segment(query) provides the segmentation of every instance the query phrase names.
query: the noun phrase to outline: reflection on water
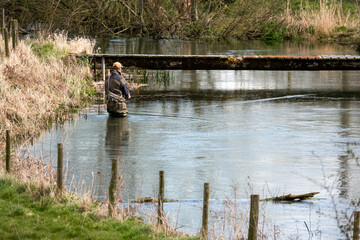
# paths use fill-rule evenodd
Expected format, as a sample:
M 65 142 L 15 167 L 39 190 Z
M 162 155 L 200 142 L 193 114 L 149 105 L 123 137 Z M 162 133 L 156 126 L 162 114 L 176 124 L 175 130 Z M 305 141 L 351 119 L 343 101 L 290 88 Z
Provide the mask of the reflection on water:
M 202 214 L 200 208 L 204 181 L 210 183 L 212 204 L 213 209 L 220 208 L 223 198 L 232 197 L 233 185 L 238 183 L 241 202 L 247 208 L 250 192 L 259 193 L 262 197 L 292 193 L 297 194 L 319 191 L 319 199 L 290 205 L 268 203 L 266 213 L 271 229 L 274 224 L 279 225 L 285 236 L 296 237 L 298 232 L 302 239 L 309 237 L 305 223 L 316 225 L 323 239 L 342 239 L 335 218 L 333 199 L 339 211 L 346 211 L 351 200 L 360 198 L 359 181 L 360 168 L 355 161 L 360 154 L 360 109 L 358 71 L 287 72 L 263 71 L 174 71 L 174 78 L 169 86 L 151 86 L 133 94 L 135 99 L 128 102 L 129 114 L 127 118 L 114 119 L 109 117 L 105 110 L 99 113 L 88 112 L 87 118 L 80 118 L 48 133 L 36 144 L 41 145 L 45 152 L 56 149 L 57 142 L 64 142 L 64 151 L 68 152 L 71 172 L 78 178 L 90 183 L 92 173 L 100 173 L 103 178 L 103 185 L 97 190 L 97 199 L 103 199 L 106 194 L 102 191 L 108 184 L 112 158 L 121 157 L 125 183 L 123 199 L 135 199 L 139 197 L 156 196 L 159 170 L 165 170 L 165 198 L 181 199 L 180 203 L 165 203 L 165 210 L 175 218 L 178 226 L 184 225 L 187 232 L 197 233 Z M 230 45 L 201 44 L 197 42 L 136 40 L 110 41 L 108 52 L 179 54 L 241 54 L 245 51 L 262 54 L 276 53 L 331 54 L 352 54 L 340 46 L 324 45 L 320 46 L 284 45 L 264 47 L 263 43 Z M 150 101 L 141 101 L 140 95 L 150 95 L 158 93 L 179 95 L 183 97 L 154 99 Z
M 109 158 L 117 158 L 122 155 L 122 149 L 126 147 L 128 145 L 129 137 L 129 130 L 127 126 L 127 118 L 118 118 L 108 117 L 106 121 L 106 129 L 105 148 L 108 153 Z
M 165 85 L 152 84 L 148 87 L 140 89 L 134 96 L 141 95 L 165 93 L 167 94 L 172 93 L 182 94 L 190 97 L 197 97 L 204 96 L 204 93 L 210 93 L 215 98 L 223 97 L 228 98 L 237 98 L 245 96 L 252 96 L 254 98 L 262 98 L 265 93 L 272 93 L 280 95 L 303 94 L 303 93 L 314 94 L 336 97 L 359 97 L 360 88 L 360 84 L 357 71 L 318 71 L 314 72 L 300 71 L 252 71 L 248 70 L 242 71 L 209 71 L 199 70 L 197 71 L 172 71 L 173 78 L 170 85 Z M 205 94 L 205 98 L 210 97 Z
M 128 38 L 126 39 L 100 39 L 96 47 L 100 47 L 102 53 L 143 54 L 153 54 L 176 55 L 230 55 L 234 56 L 249 55 L 326 55 L 358 55 L 356 51 L 344 46 L 336 44 L 315 42 L 311 43 L 307 42 L 285 42 L 279 43 L 258 41 L 254 40 L 248 41 L 205 41 L 193 41 L 171 40 L 160 40 L 146 39 Z

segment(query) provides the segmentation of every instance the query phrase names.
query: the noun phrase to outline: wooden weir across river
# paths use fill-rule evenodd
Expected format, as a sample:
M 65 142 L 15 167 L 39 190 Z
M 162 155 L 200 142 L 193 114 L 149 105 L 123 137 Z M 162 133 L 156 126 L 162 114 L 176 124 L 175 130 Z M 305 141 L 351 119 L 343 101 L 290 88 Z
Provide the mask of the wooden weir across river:
M 234 56 L 207 55 L 156 55 L 134 54 L 93 54 L 88 56 L 94 64 L 94 76 L 97 69 L 102 69 L 103 80 L 105 80 L 105 69 L 111 68 L 114 62 L 119 62 L 127 68 L 155 69 L 156 70 L 261 70 L 282 71 L 280 70 L 296 71 L 300 70 L 305 71 L 336 70 L 360 70 L 360 55 L 245 55 L 236 57 Z
M 94 62 L 94 69 L 111 68 L 112 64 L 117 61 L 122 63 L 126 67 L 131 67 L 147 69 L 168 70 L 307 70 L 311 71 L 324 70 L 360 70 L 360 55 L 281 55 L 245 55 L 237 57 L 233 56 L 203 55 L 154 55 L 132 54 L 94 54 L 89 56 Z

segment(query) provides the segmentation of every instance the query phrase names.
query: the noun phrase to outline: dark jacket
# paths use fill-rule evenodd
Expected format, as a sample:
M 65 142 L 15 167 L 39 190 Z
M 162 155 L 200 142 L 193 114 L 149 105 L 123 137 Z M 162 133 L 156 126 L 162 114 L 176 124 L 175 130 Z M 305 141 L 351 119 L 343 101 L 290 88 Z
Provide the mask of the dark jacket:
M 116 69 L 112 69 L 110 73 L 112 73 L 111 74 L 105 82 L 105 89 L 106 95 L 108 98 L 108 93 L 109 91 L 119 96 L 121 96 L 127 99 L 129 98 L 130 94 L 129 88 L 126 82 L 126 81 L 119 71 Z

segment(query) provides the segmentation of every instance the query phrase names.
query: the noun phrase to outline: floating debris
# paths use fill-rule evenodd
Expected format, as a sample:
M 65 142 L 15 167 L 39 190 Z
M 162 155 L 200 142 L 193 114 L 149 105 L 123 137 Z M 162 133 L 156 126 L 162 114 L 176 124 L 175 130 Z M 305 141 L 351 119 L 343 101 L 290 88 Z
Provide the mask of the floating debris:
M 272 201 L 276 202 L 283 201 L 298 201 L 305 200 L 315 197 L 313 196 L 320 193 L 318 192 L 310 192 L 312 193 L 308 193 L 297 195 L 290 194 L 276 197 L 272 198 L 262 199 L 262 201 Z
M 134 203 L 157 203 L 158 201 L 158 199 L 157 198 L 145 197 L 144 198 L 140 198 L 133 201 L 131 202 Z M 164 202 L 178 202 L 178 200 L 164 198 Z

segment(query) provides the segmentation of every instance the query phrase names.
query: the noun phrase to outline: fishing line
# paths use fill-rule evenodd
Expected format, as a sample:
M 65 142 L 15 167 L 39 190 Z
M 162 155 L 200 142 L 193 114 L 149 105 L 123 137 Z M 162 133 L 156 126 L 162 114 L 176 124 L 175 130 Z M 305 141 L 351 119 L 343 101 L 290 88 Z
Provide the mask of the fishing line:
M 247 104 L 256 103 L 260 102 L 260 103 L 264 102 L 268 102 L 272 101 L 288 99 L 301 98 L 307 98 L 311 96 L 313 96 L 313 94 L 306 94 L 304 95 L 291 95 L 279 97 L 267 98 L 262 99 L 246 100 L 234 102 L 234 101 L 230 103 L 216 104 L 210 105 L 212 107 L 224 107 L 240 105 Z M 204 106 L 194 107 L 194 109 L 197 109 L 209 107 L 209 105 L 208 105 Z
M 207 105 L 195 107 L 191 108 L 194 109 L 201 109 L 213 107 L 222 107 L 227 106 L 225 107 L 240 105 L 244 104 L 248 104 L 260 102 L 268 102 L 272 101 L 288 99 L 301 98 L 306 98 L 313 95 L 309 94 L 305 94 L 307 95 L 293 95 L 278 97 L 261 99 L 249 100 L 245 101 L 235 102 L 232 101 L 231 103 Z M 212 122 L 214 123 L 214 119 L 204 118 L 195 117 L 189 116 L 183 116 L 179 114 L 168 114 L 154 113 L 134 112 L 129 112 L 129 115 L 138 116 L 160 117 L 173 118 L 181 118 L 185 119 L 198 120 Z
M 130 112 L 127 114 L 137 116 L 142 116 L 159 117 L 176 118 L 182 118 L 196 120 L 205 120 L 207 119 L 197 118 L 198 117 L 185 116 L 177 115 L 179 114 L 168 115 L 157 113 L 150 113 L 134 112 Z

